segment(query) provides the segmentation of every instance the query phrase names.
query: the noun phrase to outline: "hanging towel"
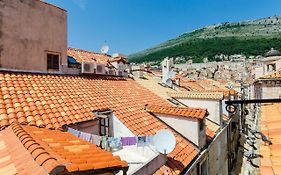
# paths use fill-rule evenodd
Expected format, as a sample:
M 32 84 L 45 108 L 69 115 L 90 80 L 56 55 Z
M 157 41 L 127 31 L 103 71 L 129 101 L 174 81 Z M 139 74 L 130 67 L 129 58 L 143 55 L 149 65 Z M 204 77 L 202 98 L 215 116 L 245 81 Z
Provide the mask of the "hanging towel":
M 123 146 L 125 146 L 136 145 L 137 141 L 137 138 L 135 137 L 121 137 L 121 142 Z
M 103 149 L 107 149 L 107 137 L 106 136 L 102 136 L 102 141 L 101 146 Z
M 153 145 L 153 140 L 154 136 L 152 135 L 150 136 L 146 136 L 146 144 L 148 145 L 150 145 L 148 144 Z
M 117 148 L 121 147 L 121 138 L 109 137 L 108 139 L 108 143 L 109 147 L 113 148 Z
M 138 137 L 137 138 L 137 144 L 138 148 L 140 146 L 146 146 L 146 137 L 140 136 Z
M 91 142 L 91 134 L 87 133 L 81 132 L 79 137 L 86 141 Z
M 92 134 L 91 137 L 91 143 L 96 144 L 94 145 L 100 146 L 101 140 L 101 136 L 96 135 Z
M 76 130 L 72 128 L 69 127 L 67 128 L 68 132 L 69 132 L 74 135 L 78 137 L 80 132 L 81 131 Z

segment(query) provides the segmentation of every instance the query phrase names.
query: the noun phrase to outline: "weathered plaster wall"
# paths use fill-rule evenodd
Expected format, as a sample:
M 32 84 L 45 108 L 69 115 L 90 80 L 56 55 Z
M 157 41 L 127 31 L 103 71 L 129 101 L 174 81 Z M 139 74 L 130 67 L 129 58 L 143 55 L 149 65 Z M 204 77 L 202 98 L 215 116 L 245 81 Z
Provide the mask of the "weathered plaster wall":
M 185 98 L 187 99 L 176 99 L 178 100 L 182 103 L 190 107 L 201 108 L 205 108 L 209 112 L 209 116 L 208 114 L 207 118 L 216 123 L 219 125 L 220 125 L 222 114 L 221 115 L 222 105 L 221 107 L 222 103 L 218 100 L 214 100 L 196 99 L 189 99 Z
M 206 139 L 205 128 L 200 132 L 199 126 L 199 122 L 197 119 L 191 118 L 178 117 L 169 115 L 160 114 L 156 114 L 157 116 L 158 117 L 170 126 L 187 138 L 196 145 L 201 148 L 202 147 L 205 145 Z
M 49 51 L 60 54 L 61 58 L 61 64 L 67 64 L 67 59 L 66 55 L 67 47 L 67 12 L 61 9 L 36 0 L 0 0 L 0 60 L 2 68 L 30 70 L 43 71 L 47 72 L 47 63 L 46 52 Z
M 209 147 L 208 156 L 208 173 L 211 175 L 227 175 L 228 173 L 228 161 L 227 138 L 227 130 L 225 127 L 224 129 L 215 139 L 211 144 Z

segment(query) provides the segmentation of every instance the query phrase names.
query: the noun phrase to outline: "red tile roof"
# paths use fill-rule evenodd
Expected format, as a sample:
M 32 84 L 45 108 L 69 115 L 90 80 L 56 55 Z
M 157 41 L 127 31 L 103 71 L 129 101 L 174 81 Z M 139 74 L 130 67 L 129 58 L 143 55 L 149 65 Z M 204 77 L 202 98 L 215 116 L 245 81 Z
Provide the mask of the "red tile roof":
M 261 167 L 260 165 L 260 173 L 262 174 L 275 175 L 279 175 L 281 171 L 281 154 L 280 150 L 281 144 L 281 118 L 280 120 L 281 114 L 281 106 L 280 102 L 275 104 L 262 105 L 261 110 L 261 123 L 260 128 L 263 134 L 264 134 L 269 137 L 272 142 L 272 145 L 266 145 L 263 143 L 260 144 L 260 154 L 264 157 L 260 158 Z
M 280 79 L 281 77 L 281 70 L 279 70 L 273 73 L 268 74 L 261 77 L 258 79 Z
M 224 96 L 228 96 L 230 94 L 234 94 L 236 93 L 235 90 L 226 88 L 224 85 L 219 82 L 210 79 L 196 80 L 191 80 L 183 79 L 184 78 L 180 79 L 180 86 L 189 91 L 193 91 L 211 93 L 218 92 L 222 92 Z
M 7 174 L 24 174 L 28 175 L 39 174 L 48 174 L 51 172 L 64 172 L 65 166 L 60 164 L 57 159 L 44 152 L 43 149 L 39 149 L 40 145 L 36 144 L 32 146 L 27 142 L 32 142 L 30 135 L 20 129 L 18 130 L 12 129 L 12 127 L 8 127 L 8 128 L 0 132 L 0 174 L 6 175 Z M 30 150 L 35 150 L 36 147 L 38 149 L 32 154 Z M 42 158 L 46 160 L 42 162 Z
M 184 92 L 178 92 L 168 93 L 168 95 L 174 98 L 180 98 L 197 99 L 205 99 L 218 100 L 222 100 L 224 98 L 224 94 L 221 92 L 204 92 L 190 91 L 186 91 Z
M 183 117 L 194 118 L 201 119 L 205 118 L 208 114 L 208 113 L 206 109 L 195 108 L 183 107 L 177 107 L 165 106 L 153 105 L 149 105 L 145 107 L 148 112 L 157 113 L 171 115 L 179 116 Z
M 206 90 L 195 81 L 194 80 L 190 80 L 180 79 L 180 87 L 182 87 L 190 91 L 203 91 Z
M 144 104 L 154 104 L 168 106 L 167 102 L 150 91 L 142 87 L 136 82 L 132 80 L 119 77 L 89 76 L 77 76 L 34 74 L 4 72 L 0 72 L 0 82 L 1 86 L 0 97 L 0 125 L 2 129 L 10 125 L 12 122 L 17 121 L 22 124 L 27 124 L 42 127 L 57 129 L 61 128 L 62 126 L 84 121 L 88 121 L 96 118 L 91 111 L 106 108 L 113 110 L 114 114 L 136 135 L 148 135 L 155 134 L 158 130 L 169 127 L 155 117 L 144 110 Z M 173 172 L 180 171 L 184 169 L 198 153 L 197 148 L 184 138 L 174 132 L 176 136 L 177 142 L 176 149 L 168 155 L 168 160 L 167 164 Z
M 77 138 L 69 133 L 56 130 L 51 130 L 44 128 L 40 128 L 33 126 L 21 126 L 15 123 L 12 123 L 9 128 L 1 132 L 0 140 L 5 143 L 4 148 L 11 148 L 15 147 L 18 149 L 12 152 L 8 151 L 0 151 L 1 158 L 7 157 L 8 161 L 4 164 L 0 164 L 0 170 L 1 174 L 11 174 L 7 172 L 6 164 L 11 165 L 11 170 L 16 173 L 31 174 L 58 174 L 63 173 L 63 174 L 79 172 L 90 172 L 101 169 L 112 168 L 119 170 L 129 166 L 126 162 L 120 160 L 119 156 L 113 156 L 112 153 L 107 152 L 92 144 Z
M 98 63 L 107 64 L 108 60 L 111 59 L 111 56 L 104 54 L 92 52 L 79 49 L 73 48 L 68 48 L 67 53 L 67 55 L 72 57 L 76 59 L 76 61 L 81 63 L 82 62 L 93 62 L 95 59 Z
M 207 126 L 206 127 L 206 135 L 208 140 L 210 140 L 217 134 Z
M 112 62 L 116 62 L 114 61 L 118 62 L 122 61 L 123 62 L 127 62 L 127 59 L 122 57 L 115 57 L 117 58 L 112 58 L 107 61 Z

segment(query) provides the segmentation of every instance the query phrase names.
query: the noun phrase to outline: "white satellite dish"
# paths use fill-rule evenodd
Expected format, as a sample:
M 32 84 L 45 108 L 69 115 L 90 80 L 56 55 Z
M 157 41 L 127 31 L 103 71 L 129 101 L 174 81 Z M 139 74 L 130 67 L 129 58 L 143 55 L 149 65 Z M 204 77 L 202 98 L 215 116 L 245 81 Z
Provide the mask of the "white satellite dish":
M 172 132 L 166 129 L 162 129 L 157 132 L 153 139 L 153 142 L 155 146 L 157 151 L 163 154 L 168 154 L 173 151 L 176 145 L 176 141 L 175 137 Z
M 101 53 L 106 54 L 109 50 L 109 46 L 107 45 L 103 45 L 101 48 Z

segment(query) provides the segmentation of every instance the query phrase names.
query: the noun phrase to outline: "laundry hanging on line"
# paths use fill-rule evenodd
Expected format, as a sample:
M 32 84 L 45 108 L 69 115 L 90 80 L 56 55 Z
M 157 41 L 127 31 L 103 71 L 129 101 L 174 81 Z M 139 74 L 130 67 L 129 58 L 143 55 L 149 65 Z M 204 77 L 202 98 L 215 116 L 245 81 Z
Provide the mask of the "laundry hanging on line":
M 80 138 L 98 146 L 100 146 L 104 149 L 107 149 L 107 147 L 115 148 L 123 146 L 130 146 L 137 145 L 138 147 L 142 147 L 150 145 L 153 145 L 153 135 L 147 136 L 143 136 L 123 137 L 113 137 L 101 136 L 87 133 L 73 129 L 74 128 L 67 127 L 68 131 L 69 132 L 74 135 Z

